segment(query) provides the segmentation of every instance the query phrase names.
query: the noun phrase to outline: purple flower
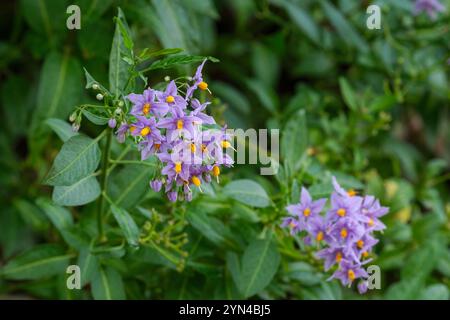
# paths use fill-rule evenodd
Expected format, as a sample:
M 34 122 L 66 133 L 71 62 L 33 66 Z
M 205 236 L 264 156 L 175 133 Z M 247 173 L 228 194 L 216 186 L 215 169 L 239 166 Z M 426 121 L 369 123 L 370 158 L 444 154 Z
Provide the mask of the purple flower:
M 207 59 L 204 59 L 204 60 L 201 65 L 197 68 L 196 72 L 192 80 L 194 81 L 193 85 L 189 87 L 188 88 L 186 94 L 186 99 L 189 100 L 192 96 L 194 91 L 198 88 L 202 90 L 206 90 L 208 89 L 208 85 L 207 83 L 203 81 L 202 70 L 205 63 Z
M 334 278 L 339 279 L 344 286 L 351 285 L 354 280 L 360 278 L 367 278 L 368 276 L 367 272 L 359 265 L 351 262 L 349 261 L 343 260 L 340 264 L 338 270 L 334 272 L 330 279 Z
M 308 221 L 306 229 L 308 232 L 310 237 L 311 237 L 317 242 L 325 241 L 325 242 L 329 243 L 334 240 L 330 235 L 329 228 L 330 230 L 330 226 L 328 223 L 323 217 L 318 215 L 312 218 Z
M 300 226 L 300 224 L 298 220 L 292 217 L 286 217 L 288 218 L 284 218 L 282 223 L 281 226 L 282 227 L 289 227 L 291 235 L 293 235 L 301 231 Z
M 130 127 L 127 123 L 122 123 L 118 130 L 116 134 L 117 134 L 117 139 L 119 143 L 123 143 L 124 142 L 126 137 L 126 133 L 127 133 Z
M 371 261 L 368 257 L 374 246 L 379 242 L 372 233 L 386 228 L 378 218 L 388 213 L 388 208 L 381 206 L 379 200 L 372 196 L 357 197 L 353 191 L 348 192 L 340 186 L 333 176 L 332 183 L 335 189 L 331 195 L 331 206 L 323 217 L 321 214 L 327 199 L 313 200 L 306 189 L 302 187 L 300 203 L 285 207 L 290 215 L 283 220 L 282 227 L 291 226 L 291 235 L 306 229 L 307 234 L 304 238 L 304 243 L 310 245 L 315 243 L 319 249 L 315 255 L 318 259 L 323 259 L 325 272 L 337 264 L 337 268 L 329 280 L 337 278 L 345 285 L 350 285 L 356 278 L 367 278 L 367 274 L 362 265 Z M 368 289 L 363 282 L 358 288 L 359 292 L 364 292 Z
M 190 99 L 194 89 L 207 90 L 207 84 L 203 81 L 202 70 L 205 60 L 197 69 L 193 79 L 193 86 L 188 87 L 188 93 L 183 97 L 179 92 L 175 81 L 171 81 L 163 91 L 148 88 L 140 94 L 132 93 L 126 97 L 132 104 L 132 111 L 124 114 L 124 119 L 116 132 L 118 141 L 123 143 L 128 133 L 133 137 L 132 141 L 136 144 L 141 153 L 141 159 L 145 160 L 154 154 L 159 159 L 162 169 L 157 172 L 149 186 L 157 192 L 163 188 L 170 201 L 184 200 L 191 201 L 193 195 L 191 187 L 197 187 L 201 192 L 201 183 L 211 183 L 212 175 L 219 181 L 222 165 L 231 166 L 234 162 L 228 154 L 224 154 L 224 150 L 231 146 L 229 136 L 225 131 L 226 127 L 221 130 L 206 129 L 201 125 L 210 125 L 215 124 L 214 118 L 208 115 L 205 110 L 210 102 L 200 103 L 199 99 Z M 111 118 L 109 125 L 113 126 Z
M 145 139 L 150 139 L 158 141 L 162 141 L 163 139 L 159 130 L 157 127 L 155 118 L 147 118 L 143 116 L 136 116 L 137 122 L 132 124 L 132 128 L 131 135 L 133 136 L 137 136 L 141 137 Z
M 130 113 L 131 115 L 140 116 L 146 116 L 150 114 L 156 115 L 160 117 L 164 116 L 169 110 L 167 103 L 163 103 L 155 101 L 156 95 L 156 91 L 152 89 L 148 88 L 149 89 L 144 90 L 143 94 L 138 94 L 132 93 L 127 96 L 127 99 L 133 103 L 133 107 Z
M 184 98 L 178 94 L 178 90 L 176 85 L 174 81 L 172 80 L 168 85 L 165 91 L 163 92 L 156 92 L 156 96 L 157 96 L 159 102 L 166 105 L 171 113 L 174 108 L 176 109 L 181 110 L 182 110 L 186 108 L 187 103 L 185 99 L 186 98 Z
M 180 136 L 183 132 L 188 133 L 188 137 L 191 138 L 195 136 L 195 129 L 196 129 L 194 125 L 196 122 L 201 123 L 200 119 L 194 116 L 190 116 L 186 115 L 182 110 L 175 109 L 171 118 L 167 118 L 159 121 L 158 127 L 168 129 L 167 136 L 169 137 L 169 141 L 173 140 Z
M 344 218 L 351 218 L 355 217 L 361 204 L 362 200 L 360 197 L 356 197 L 342 196 L 334 192 L 331 196 L 331 208 L 328 212 L 326 217 L 330 220 L 336 220 Z
M 388 213 L 389 209 L 386 207 L 382 207 L 379 202 L 375 197 L 371 196 L 365 196 L 362 201 L 361 210 L 362 215 L 361 216 L 361 220 L 367 224 L 368 229 L 375 231 L 380 231 L 385 229 L 386 227 L 378 218 Z
M 422 12 L 426 12 L 431 19 L 436 19 L 437 13 L 445 10 L 445 7 L 437 0 L 416 0 L 415 5 L 414 12 L 416 15 L 421 13 Z
M 316 254 L 317 258 L 325 260 L 324 263 L 324 267 L 325 271 L 328 271 L 334 264 L 339 263 L 341 262 L 344 256 L 344 248 L 342 247 L 331 247 L 320 250 Z
M 191 103 L 191 105 L 194 109 L 191 113 L 192 116 L 195 116 L 200 119 L 202 124 L 214 124 L 216 123 L 213 117 L 208 115 L 205 113 L 203 113 L 208 104 L 209 106 L 210 102 L 206 102 L 202 105 L 197 99 L 193 99 Z
M 316 201 L 313 201 L 309 193 L 306 189 L 302 187 L 300 199 L 300 203 L 292 205 L 287 206 L 287 210 L 292 216 L 296 216 L 298 218 L 300 226 L 299 225 L 300 230 L 305 230 L 306 226 L 307 220 L 314 217 L 318 215 L 323 208 L 326 202 L 326 199 L 320 199 Z

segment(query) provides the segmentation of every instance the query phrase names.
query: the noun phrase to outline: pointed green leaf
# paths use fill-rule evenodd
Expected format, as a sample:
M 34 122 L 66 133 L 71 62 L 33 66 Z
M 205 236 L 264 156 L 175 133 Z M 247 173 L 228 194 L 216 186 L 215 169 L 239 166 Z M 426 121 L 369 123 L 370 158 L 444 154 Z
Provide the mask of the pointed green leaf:
M 98 198 L 101 192 L 99 184 L 95 176 L 91 175 L 80 180 L 74 184 L 70 186 L 55 186 L 52 196 L 53 201 L 57 204 L 65 206 L 78 206 L 86 204 L 91 202 Z
M 115 218 L 125 237 L 128 243 L 133 246 L 139 246 L 139 240 L 140 232 L 138 227 L 133 219 L 129 213 L 125 210 L 116 206 L 117 205 L 112 205 L 111 210 Z
M 301 109 L 288 120 L 282 133 L 281 144 L 281 155 L 289 166 L 289 169 L 296 170 L 300 161 L 306 150 L 308 145 L 308 135 L 306 117 L 304 109 Z
M 113 95 L 118 96 L 124 88 L 128 78 L 128 65 L 122 58 L 123 55 L 124 57 L 127 53 L 127 49 L 125 45 L 124 39 L 118 21 L 121 21 L 124 29 L 128 30 L 128 26 L 123 13 L 119 7 L 116 22 L 116 26 L 110 54 L 109 67 L 109 76 L 110 90 Z
M 246 298 L 250 297 L 261 291 L 270 283 L 278 268 L 280 261 L 280 256 L 274 243 L 269 235 L 266 239 L 262 240 L 257 239 L 250 243 L 246 249 L 242 258 L 242 265 L 239 289 Z
M 48 244 L 32 247 L 31 249 L 9 261 L 1 270 L 1 275 L 8 279 L 23 280 L 27 280 L 38 279 L 59 274 L 64 274 L 67 266 L 72 255 L 66 253 L 64 249 L 58 245 Z
M 95 139 L 92 139 L 83 135 L 75 135 L 65 142 L 55 159 L 52 167 L 45 180 L 45 184 L 56 186 L 70 186 L 82 179 L 88 176 L 95 171 L 100 161 L 101 153 L 97 142 L 100 136 Z
M 125 299 L 124 287 L 121 275 L 117 271 L 110 267 L 100 267 L 95 273 L 93 277 L 92 284 L 92 294 L 95 300 L 121 300 Z
M 236 180 L 229 183 L 224 187 L 223 192 L 226 195 L 238 201 L 251 206 L 258 207 L 267 207 L 270 203 L 270 199 L 266 192 L 259 184 L 254 181 L 246 179 Z
M 73 136 L 78 134 L 79 133 L 73 131 L 72 127 L 70 124 L 63 120 L 54 118 L 50 118 L 45 121 L 45 122 L 58 136 L 63 142 L 65 142 L 70 138 Z
M 82 80 L 81 67 L 78 62 L 67 54 L 63 55 L 53 52 L 48 55 L 44 63 L 41 73 L 38 92 L 36 109 L 33 113 L 32 123 L 29 134 L 35 137 L 37 129 L 45 129 L 41 127 L 44 121 L 49 118 L 57 118 L 64 119 L 68 117 L 73 108 L 77 103 L 82 93 Z

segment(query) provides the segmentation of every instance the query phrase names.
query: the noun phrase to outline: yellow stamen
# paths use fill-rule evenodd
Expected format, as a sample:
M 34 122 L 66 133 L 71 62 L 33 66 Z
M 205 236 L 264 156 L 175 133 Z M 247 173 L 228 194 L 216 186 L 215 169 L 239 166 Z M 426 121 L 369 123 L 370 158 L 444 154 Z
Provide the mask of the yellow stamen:
M 342 259 L 342 253 L 340 252 L 339 251 L 336 255 L 335 259 L 337 263 L 338 262 L 339 263 Z
M 347 229 L 346 228 L 342 228 L 344 229 L 341 229 L 340 234 L 342 238 L 346 238 L 348 235 Z
M 181 172 L 182 168 L 181 162 L 176 162 L 175 165 L 175 171 L 177 174 Z
M 318 241 L 322 241 L 324 236 L 323 232 L 322 231 L 318 232 L 318 233 L 316 237 L 317 242 Z
M 297 227 L 296 226 L 294 222 L 290 222 L 289 225 L 291 228 Z
M 175 100 L 173 96 L 170 95 L 166 97 L 166 102 L 169 103 L 173 103 Z
M 149 104 L 151 103 L 146 103 L 143 107 L 143 114 L 146 115 L 150 112 L 151 105 Z
M 346 210 L 343 208 L 341 208 L 337 210 L 337 214 L 341 217 L 344 217 L 346 214 Z
M 141 135 L 145 137 L 146 136 L 151 132 L 151 129 L 148 127 L 144 127 L 140 132 Z
M 161 145 L 162 144 L 155 143 L 154 146 L 155 146 L 155 150 L 159 150 Z
M 218 166 L 214 166 L 212 170 L 213 175 L 217 177 L 220 175 L 220 168 Z
M 347 192 L 347 194 L 351 197 L 352 197 L 356 195 L 357 195 L 357 191 L 356 191 L 353 189 L 349 189 Z
M 311 214 L 311 212 L 310 208 L 307 208 L 303 210 L 303 214 L 306 218 L 307 217 Z
M 196 145 L 193 143 L 191 143 L 190 148 L 191 152 L 194 153 L 196 152 Z
M 366 258 L 370 255 L 369 254 L 367 251 L 364 251 L 362 254 L 363 257 Z
M 207 150 L 207 148 L 205 144 L 202 144 L 201 147 L 202 152 L 206 152 Z
M 231 145 L 229 141 L 224 140 L 222 141 L 221 142 L 221 146 L 224 148 L 229 148 Z
M 133 132 L 137 129 L 136 128 L 135 126 L 131 126 L 130 128 L 130 132 L 134 133 Z
M 357 247 L 361 249 L 362 249 L 362 248 L 364 245 L 364 241 L 362 240 L 358 240 L 357 243 Z
M 370 218 L 368 224 L 369 226 L 373 226 L 374 224 L 374 220 Z
M 206 90 L 208 88 L 208 84 L 207 83 L 202 81 L 202 82 L 199 83 L 198 86 L 200 90 Z
M 350 269 L 349 271 L 348 269 L 348 278 L 351 282 L 352 281 L 355 279 L 355 275 L 354 271 Z
M 177 129 L 183 129 L 183 121 L 181 120 L 177 120 L 177 124 L 175 125 L 177 125 Z
M 197 176 L 193 176 L 192 178 L 192 182 L 195 186 L 199 187 L 201 185 L 201 181 Z

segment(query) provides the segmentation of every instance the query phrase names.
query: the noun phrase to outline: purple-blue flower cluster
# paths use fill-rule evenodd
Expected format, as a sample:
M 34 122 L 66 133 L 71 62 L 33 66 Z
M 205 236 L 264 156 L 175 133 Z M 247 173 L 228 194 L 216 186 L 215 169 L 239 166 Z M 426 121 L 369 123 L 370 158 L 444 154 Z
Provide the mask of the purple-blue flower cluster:
M 313 200 L 307 189 L 302 188 L 299 203 L 287 206 L 287 210 L 290 215 L 283 220 L 282 226 L 290 229 L 291 234 L 302 232 L 306 235 L 304 241 L 306 245 L 317 245 L 320 250 L 316 254 L 317 258 L 324 260 L 324 266 L 325 272 L 335 266 L 335 271 L 330 279 L 337 278 L 344 284 L 349 286 L 357 279 L 363 279 L 357 289 L 362 293 L 367 289 L 367 284 L 364 280 L 369 276 L 363 266 L 371 260 L 370 255 L 373 247 L 378 241 L 374 236 L 374 231 L 381 231 L 386 228 L 379 218 L 388 212 L 388 208 L 381 206 L 379 201 L 373 196 L 358 196 L 354 190 L 347 191 L 340 186 L 333 176 L 333 182 L 334 189 L 330 199 L 330 206 L 324 215 L 320 215 L 327 203 L 327 199 Z
M 438 1 L 440 0 L 417 0 L 415 1 L 414 14 L 418 14 L 422 12 L 426 12 L 431 19 L 435 19 L 437 15 L 438 12 L 441 12 L 445 10 L 445 7 Z
M 197 69 L 195 74 L 189 82 L 181 85 L 186 87 L 185 95 L 172 79 L 163 92 L 150 88 L 146 89 L 142 94 L 131 93 L 126 97 L 132 104 L 132 109 L 117 129 L 116 134 L 119 142 L 124 142 L 127 136 L 131 136 L 141 152 L 141 159 L 145 160 L 151 156 L 156 156 L 160 161 L 162 168 L 155 178 L 150 181 L 150 187 L 158 193 L 162 188 L 170 201 L 185 200 L 192 201 L 192 186 L 201 189 L 202 183 L 209 183 L 214 176 L 218 181 L 222 166 L 229 167 L 233 165 L 233 159 L 227 154 L 226 149 L 231 148 L 231 137 L 226 131 L 226 126 L 219 130 L 213 127 L 216 123 L 213 117 L 204 112 L 210 102 L 202 102 L 193 96 L 197 89 L 209 91 L 207 83 L 203 81 L 202 72 L 206 59 Z M 116 122 L 111 120 L 109 124 L 111 128 L 116 128 Z

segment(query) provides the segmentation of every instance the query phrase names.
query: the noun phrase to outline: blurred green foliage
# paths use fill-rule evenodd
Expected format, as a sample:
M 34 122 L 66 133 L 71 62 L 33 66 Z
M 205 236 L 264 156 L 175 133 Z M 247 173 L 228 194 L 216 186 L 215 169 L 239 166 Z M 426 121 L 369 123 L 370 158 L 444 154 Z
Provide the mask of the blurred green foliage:
M 242 298 L 295 299 L 449 299 L 450 277 L 450 112 L 449 103 L 450 1 L 442 1 L 448 9 L 435 20 L 412 14 L 412 1 L 373 1 L 382 7 L 382 29 L 366 29 L 366 2 L 354 1 L 235 0 L 229 1 L 161 0 L 105 1 L 26 0 L 1 3 L 0 76 L 1 80 L 0 183 L 0 296 L 24 295 L 39 298 L 80 299 Z M 125 13 L 134 52 L 152 52 L 166 48 L 183 48 L 186 54 L 218 57 L 221 63 L 207 63 L 205 73 L 214 96 L 213 114 L 233 128 L 281 128 L 281 165 L 277 176 L 259 176 L 259 166 L 239 165 L 224 172 L 221 183 L 195 195 L 194 202 L 171 204 L 147 188 L 153 168 L 132 164 L 115 166 L 105 189 L 113 201 L 105 228 L 108 241 L 96 242 L 96 203 L 76 206 L 84 189 L 94 201 L 101 191 L 79 188 L 68 198 L 66 190 L 53 191 L 42 183 L 62 145 L 72 134 L 67 120 L 77 104 L 95 102 L 95 92 L 84 89 L 83 66 L 100 84 L 109 84 L 110 54 L 118 5 Z M 300 185 L 309 186 L 314 197 L 330 194 L 330 176 L 335 175 L 344 187 L 375 195 L 391 210 L 383 221 L 388 227 L 376 249 L 374 260 L 382 269 L 382 288 L 360 297 L 353 289 L 343 288 L 335 281 L 328 282 L 319 263 L 297 237 L 292 237 L 278 227 L 286 205 L 297 201 Z M 146 73 L 150 84 L 163 83 L 163 77 L 191 74 L 196 64 L 183 64 L 171 69 L 157 69 Z M 65 266 L 78 263 L 82 270 L 82 290 L 67 290 Z M 98 139 L 103 149 L 101 117 L 84 113 L 94 124 L 83 119 L 81 132 Z M 73 2 L 81 7 L 81 30 L 66 29 L 66 7 Z M 112 155 L 134 161 L 139 154 L 112 142 Z M 236 191 L 252 189 L 253 197 L 244 197 Z M 120 228 L 124 225 L 133 227 L 123 234 Z

